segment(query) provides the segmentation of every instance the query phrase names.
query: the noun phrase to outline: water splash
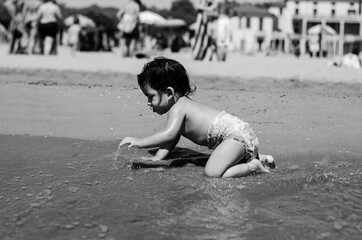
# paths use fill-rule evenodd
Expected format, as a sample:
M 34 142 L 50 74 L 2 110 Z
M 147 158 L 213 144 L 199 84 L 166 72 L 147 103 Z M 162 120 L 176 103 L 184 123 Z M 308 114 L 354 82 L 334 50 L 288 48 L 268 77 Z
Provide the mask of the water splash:
M 112 166 L 110 170 L 115 171 L 119 170 L 119 166 L 123 165 L 126 163 L 128 167 L 130 164 L 136 157 L 137 159 L 139 149 L 135 148 L 128 148 L 130 147 L 123 145 L 125 146 L 119 146 L 117 150 L 115 151 L 112 163 Z M 130 157 L 126 159 L 129 160 L 125 162 L 123 157 L 125 156 L 126 156 Z

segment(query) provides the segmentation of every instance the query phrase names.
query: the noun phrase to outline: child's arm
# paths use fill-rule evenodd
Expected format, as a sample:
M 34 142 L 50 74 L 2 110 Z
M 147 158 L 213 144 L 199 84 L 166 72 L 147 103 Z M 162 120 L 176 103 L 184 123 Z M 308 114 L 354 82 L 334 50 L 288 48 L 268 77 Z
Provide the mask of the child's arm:
M 155 161 L 158 160 L 162 160 L 166 158 L 169 154 L 175 147 L 179 141 L 180 137 L 180 134 L 175 140 L 164 145 L 159 148 L 154 157 L 151 157 L 150 159 Z
M 127 144 L 129 144 L 128 148 L 129 147 L 147 148 L 158 147 L 162 146 L 166 144 L 167 145 L 179 138 L 181 129 L 184 123 L 185 115 L 184 111 L 180 107 L 174 106 L 169 113 L 167 124 L 165 129 L 155 134 L 148 137 L 142 138 L 141 139 L 129 137 L 124 138 L 119 145 L 120 146 Z

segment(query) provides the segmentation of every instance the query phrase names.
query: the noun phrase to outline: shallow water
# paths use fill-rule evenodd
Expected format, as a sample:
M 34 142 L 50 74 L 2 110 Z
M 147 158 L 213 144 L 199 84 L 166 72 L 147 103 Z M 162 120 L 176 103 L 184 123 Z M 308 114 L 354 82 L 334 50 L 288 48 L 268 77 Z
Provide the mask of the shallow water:
M 115 156 L 118 142 L 110 141 L 89 141 L 72 139 L 0 135 L 0 239 L 7 239 L 264 239 L 360 239 L 362 232 L 362 195 L 361 156 L 356 154 L 326 153 L 284 153 L 277 156 L 277 168 L 270 174 L 259 174 L 237 179 L 219 179 L 209 178 L 203 175 L 203 165 L 209 153 L 207 149 L 177 149 L 167 167 L 136 168 L 130 161 L 149 154 L 146 150 L 121 150 L 119 156 Z

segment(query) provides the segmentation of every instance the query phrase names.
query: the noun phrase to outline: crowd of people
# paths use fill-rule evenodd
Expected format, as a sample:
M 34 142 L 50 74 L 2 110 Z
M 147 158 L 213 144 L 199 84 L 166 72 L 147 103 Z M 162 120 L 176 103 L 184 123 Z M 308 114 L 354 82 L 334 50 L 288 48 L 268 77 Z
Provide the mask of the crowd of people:
M 198 10 L 198 14 L 193 35 L 192 48 L 194 60 L 198 60 L 213 61 L 213 60 L 222 61 L 226 60 L 232 36 L 230 25 L 230 17 L 229 19 L 230 9 L 220 0 L 200 0 L 197 6 Z M 142 4 L 140 0 L 129 0 L 125 7 L 121 8 L 118 13 L 117 16 L 119 20 L 118 29 L 120 33 L 120 43 L 122 51 L 122 56 L 127 57 L 131 57 L 139 53 L 139 49 L 137 49 L 137 42 L 142 42 L 142 28 L 139 17 Z M 171 36 L 164 38 L 160 32 L 154 36 L 155 43 L 150 45 L 156 46 L 157 49 L 168 47 L 174 52 L 178 51 L 182 45 L 185 45 L 182 36 L 181 38 L 182 30 L 177 33 L 167 33 Z
M 4 5 L 11 17 L 11 21 L 8 28 L 9 38 L 9 54 L 39 54 L 56 55 L 59 43 L 67 43 L 72 54 L 81 50 L 88 51 L 92 50 L 96 51 L 101 50 L 107 51 L 110 49 L 109 36 L 104 40 L 105 30 L 101 27 L 97 27 L 89 28 L 81 26 L 79 18 L 75 15 L 70 25 L 65 26 L 63 23 L 63 17 L 60 8 L 55 0 L 5 0 Z M 140 0 L 130 0 L 125 6 L 121 8 L 117 14 L 119 21 L 118 28 L 120 38 L 115 40 L 121 47 L 123 57 L 131 57 L 135 55 L 137 51 L 137 47 L 141 33 L 141 29 L 139 15 L 142 4 Z M 63 29 L 66 30 L 63 35 Z
M 97 50 L 108 51 L 111 49 L 110 37 L 99 27 L 95 27 L 87 29 L 81 26 L 80 21 L 75 14 L 71 25 L 64 25 L 62 13 L 60 8 L 55 0 L 6 0 L 4 4 L 11 17 L 11 21 L 8 30 L 10 37 L 9 54 L 43 54 L 56 55 L 58 52 L 58 47 L 59 43 L 64 43 L 65 38 L 71 52 Z M 118 10 L 117 17 L 119 21 L 117 26 L 118 38 L 117 33 L 113 33 L 114 37 L 114 44 L 120 46 L 122 57 L 129 57 L 138 56 L 147 46 L 153 44 L 145 44 L 146 35 L 153 36 L 155 43 L 159 48 L 170 47 L 171 51 L 178 51 L 183 46 L 188 46 L 187 42 L 192 45 L 193 56 L 195 60 L 203 60 L 210 61 L 215 59 L 219 61 L 225 61 L 227 57 L 228 47 L 231 37 L 230 22 L 228 9 L 224 6 L 220 5 L 220 0 L 201 0 L 199 6 L 199 12 L 195 31 L 193 45 L 189 38 L 186 42 L 181 35 L 186 32 L 180 31 L 167 32 L 168 36 L 160 37 L 162 32 L 157 32 L 153 35 L 144 31 L 145 27 L 140 23 L 140 13 L 142 8 L 142 4 L 140 0 L 129 0 L 123 7 Z
M 57 53 L 58 37 L 62 19 L 62 14 L 59 6 L 55 2 L 54 0 L 42 0 L 44 1 L 36 0 L 7 0 L 4 5 L 11 16 L 11 21 L 9 26 L 10 38 L 10 43 L 9 54 L 45 54 L 56 55 Z
M 36 54 L 57 55 L 59 44 L 65 45 L 70 49 L 71 55 L 78 51 L 110 51 L 111 47 L 110 38 L 114 35 L 106 30 L 104 26 L 97 26 L 93 20 L 82 15 L 77 14 L 64 18 L 63 14 L 60 7 L 55 0 L 5 0 L 4 6 L 11 17 L 11 21 L 7 29 L 9 45 L 9 54 Z M 85 18 L 93 23 L 91 25 L 82 23 Z M 68 18 L 72 21 L 66 21 Z

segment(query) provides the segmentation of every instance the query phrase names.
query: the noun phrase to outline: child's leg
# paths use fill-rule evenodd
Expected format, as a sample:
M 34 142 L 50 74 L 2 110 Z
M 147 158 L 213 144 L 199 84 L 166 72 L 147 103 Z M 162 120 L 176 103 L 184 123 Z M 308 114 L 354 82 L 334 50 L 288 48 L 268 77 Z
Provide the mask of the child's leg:
M 245 148 L 243 144 L 234 140 L 229 139 L 222 142 L 217 147 L 213 152 L 207 162 L 205 168 L 205 175 L 212 177 L 222 177 L 226 170 L 239 162 L 239 160 L 244 158 Z
M 248 164 L 238 164 L 240 160 L 244 158 L 245 150 L 245 146 L 241 143 L 231 139 L 229 139 L 222 142 L 214 151 L 210 157 L 205 167 L 205 175 L 212 177 L 236 177 L 245 176 L 256 170 L 267 171 L 257 159 L 258 164 L 254 161 Z

